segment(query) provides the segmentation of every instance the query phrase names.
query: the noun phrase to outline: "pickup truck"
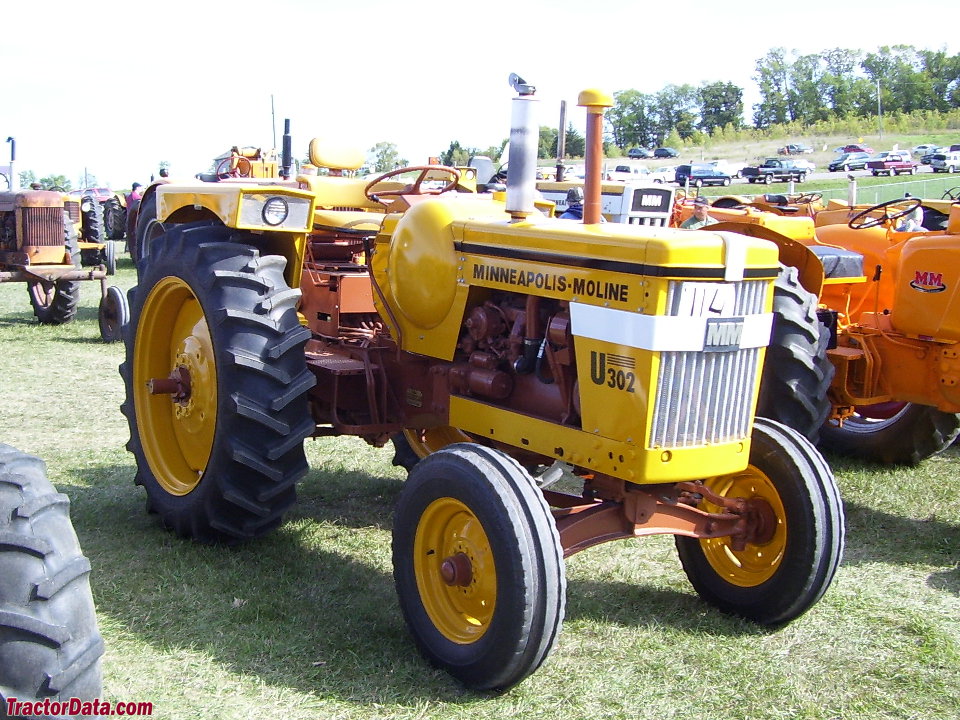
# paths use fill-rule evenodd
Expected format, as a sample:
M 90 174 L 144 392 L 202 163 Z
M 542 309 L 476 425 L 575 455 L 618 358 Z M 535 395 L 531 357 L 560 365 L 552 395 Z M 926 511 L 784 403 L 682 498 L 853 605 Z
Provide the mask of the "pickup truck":
M 766 158 L 760 166 L 746 167 L 741 171 L 741 176 L 747 179 L 751 184 L 759 182 L 769 184 L 775 181 L 785 182 L 791 180 L 799 182 L 804 182 L 809 171 L 807 167 L 798 167 L 793 160 L 777 158 Z
M 889 151 L 882 152 L 871 158 L 867 163 L 866 168 L 871 170 L 873 176 L 886 175 L 890 176 L 904 174 L 912 175 L 916 173 L 918 169 L 918 163 L 911 159 L 909 151 Z

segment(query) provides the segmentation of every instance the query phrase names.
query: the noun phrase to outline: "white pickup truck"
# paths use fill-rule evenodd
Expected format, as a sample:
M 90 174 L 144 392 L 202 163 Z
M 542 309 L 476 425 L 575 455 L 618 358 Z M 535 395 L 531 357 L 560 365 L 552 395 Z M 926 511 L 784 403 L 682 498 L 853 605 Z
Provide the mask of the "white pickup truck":
M 664 183 L 673 181 L 673 174 L 660 170 L 652 170 L 640 166 L 618 165 L 612 170 L 605 170 L 603 177 L 609 181 L 620 181 L 624 182 L 631 181 L 635 181 L 658 183 Z

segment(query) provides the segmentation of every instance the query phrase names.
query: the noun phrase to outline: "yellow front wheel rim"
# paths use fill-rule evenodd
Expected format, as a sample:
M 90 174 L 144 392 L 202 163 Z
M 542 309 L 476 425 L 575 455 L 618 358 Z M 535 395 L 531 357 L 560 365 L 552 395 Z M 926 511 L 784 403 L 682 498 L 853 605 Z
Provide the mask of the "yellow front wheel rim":
M 764 542 L 756 544 L 748 542 L 742 550 L 734 549 L 731 537 L 704 539 L 700 541 L 705 557 L 715 572 L 729 583 L 742 587 L 755 587 L 772 578 L 780 567 L 786 547 L 787 533 L 784 508 L 780 496 L 771 480 L 756 468 L 752 466 L 742 473 L 711 479 L 705 483 L 714 492 L 725 497 L 738 497 L 750 500 L 762 500 L 769 504 L 776 519 L 772 537 Z M 723 512 L 722 508 L 705 501 L 700 507 L 709 512 Z
M 497 579 L 493 557 L 488 538 L 479 520 L 464 503 L 446 496 L 433 501 L 424 511 L 419 520 L 414 541 L 414 570 L 419 593 L 424 607 L 433 625 L 446 639 L 459 644 L 467 644 L 478 641 L 489 628 L 496 605 Z
M 152 288 L 142 307 L 135 339 L 133 385 L 139 436 L 150 469 L 160 486 L 168 493 L 179 496 L 188 494 L 198 486 L 211 454 L 216 426 L 217 412 L 216 364 L 210 330 L 198 299 L 190 287 L 178 277 L 165 277 Z M 178 385 L 187 395 L 156 391 L 158 380 L 188 379 Z

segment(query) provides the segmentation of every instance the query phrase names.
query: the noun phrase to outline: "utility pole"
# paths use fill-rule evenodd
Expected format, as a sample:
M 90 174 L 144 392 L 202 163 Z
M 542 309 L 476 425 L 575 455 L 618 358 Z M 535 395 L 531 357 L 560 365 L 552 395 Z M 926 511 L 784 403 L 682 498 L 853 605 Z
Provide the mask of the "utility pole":
M 878 116 L 879 134 L 879 138 L 881 141 L 883 137 L 882 114 L 882 109 L 880 89 L 880 82 L 879 78 L 876 79 L 877 98 Z

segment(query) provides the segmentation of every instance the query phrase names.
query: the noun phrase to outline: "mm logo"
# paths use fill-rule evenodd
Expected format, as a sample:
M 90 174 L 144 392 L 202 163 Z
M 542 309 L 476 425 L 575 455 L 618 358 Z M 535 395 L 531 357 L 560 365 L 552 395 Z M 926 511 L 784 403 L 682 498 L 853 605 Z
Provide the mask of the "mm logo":
M 942 280 L 942 273 L 938 273 L 929 271 L 918 271 L 915 271 L 915 279 L 909 283 L 910 287 L 921 292 L 930 293 L 938 293 L 944 291 L 946 287 Z
M 743 320 L 726 318 L 707 318 L 704 346 L 704 350 L 710 352 L 721 352 L 739 350 L 743 327 Z

